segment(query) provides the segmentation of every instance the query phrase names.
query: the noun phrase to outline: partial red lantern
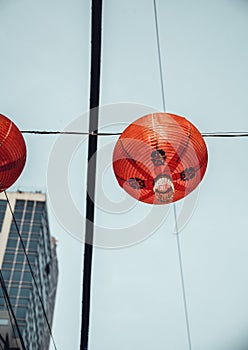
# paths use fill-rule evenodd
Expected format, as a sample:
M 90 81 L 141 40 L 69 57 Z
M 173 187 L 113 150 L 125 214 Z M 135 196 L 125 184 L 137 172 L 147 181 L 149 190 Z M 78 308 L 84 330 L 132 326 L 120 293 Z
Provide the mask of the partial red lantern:
M 21 133 L 14 123 L 9 119 L 1 114 L 0 115 L 0 192 L 4 191 L 9 187 L 17 180 L 21 173 L 24 167 L 26 159 L 26 148 L 24 139 Z
M 164 204 L 174 202 L 181 199 L 194 190 L 198 185 L 202 179 L 206 170 L 208 158 L 206 145 L 202 136 L 195 126 L 185 118 L 180 116 L 168 113 L 153 113 L 140 118 L 126 128 L 119 138 L 116 144 L 113 155 L 113 167 L 115 175 L 120 186 L 133 197 L 143 202 L 151 204 Z

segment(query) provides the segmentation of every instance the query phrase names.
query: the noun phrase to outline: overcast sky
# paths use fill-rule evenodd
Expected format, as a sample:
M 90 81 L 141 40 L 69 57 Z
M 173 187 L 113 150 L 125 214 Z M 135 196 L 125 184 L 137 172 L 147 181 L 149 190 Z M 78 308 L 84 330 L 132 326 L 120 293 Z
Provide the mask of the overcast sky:
M 98 248 L 94 249 L 90 337 L 90 350 L 135 350 L 166 349 L 177 350 L 188 349 L 180 276 L 173 216 L 169 206 L 165 206 L 163 210 L 137 202 L 125 195 L 116 182 L 111 166 L 111 154 L 117 137 L 99 138 L 99 150 L 97 178 L 96 218 L 97 230 L 115 228 L 117 236 L 136 232 L 132 225 L 137 224 L 140 232 L 148 230 L 152 235 L 143 241 L 125 248 L 115 249 Z M 191 206 L 195 213 L 187 214 L 190 219 L 180 232 L 181 245 L 192 342 L 192 349 L 211 350 L 246 350 L 248 346 L 248 257 L 246 176 L 248 172 L 247 153 L 248 139 L 206 139 L 209 155 L 209 164 L 194 207 L 196 196 L 177 206 L 179 215 Z M 87 129 L 87 114 L 89 102 L 90 0 L 0 0 L 0 113 L 7 115 L 22 129 L 63 130 L 69 123 L 71 130 L 81 120 L 81 131 Z M 158 19 L 165 89 L 166 110 L 186 117 L 203 132 L 222 131 L 247 131 L 248 21 L 248 0 L 199 0 L 181 1 L 157 0 Z M 28 158 L 24 172 L 12 189 L 47 191 L 47 178 L 54 182 L 54 188 L 49 188 L 48 201 L 51 233 L 57 238 L 60 273 L 53 328 L 53 332 L 58 350 L 79 349 L 80 337 L 82 266 L 84 224 L 87 138 L 26 135 Z M 161 92 L 152 0 L 104 0 L 101 100 L 101 105 L 118 104 L 101 110 L 100 123 L 103 130 L 120 131 L 127 125 L 149 110 L 162 110 Z M 54 203 L 60 191 L 62 199 L 58 208 Z M 70 191 L 72 202 L 62 200 Z M 67 182 L 66 187 L 62 187 L 64 176 Z M 70 223 L 74 229 L 70 232 Z

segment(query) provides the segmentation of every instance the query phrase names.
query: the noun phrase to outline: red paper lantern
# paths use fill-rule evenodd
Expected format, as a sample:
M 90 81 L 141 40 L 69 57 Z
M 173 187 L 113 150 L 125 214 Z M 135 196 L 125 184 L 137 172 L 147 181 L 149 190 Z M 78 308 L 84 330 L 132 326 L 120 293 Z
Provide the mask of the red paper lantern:
M 113 167 L 115 175 L 120 186 L 133 197 L 143 202 L 151 204 L 162 204 L 174 202 L 184 197 L 196 188 L 202 179 L 206 170 L 208 157 L 207 150 L 204 140 L 200 133 L 195 126 L 183 117 L 167 113 L 153 113 L 140 118 L 126 128 L 119 138 L 116 144 L 113 155 Z
M 24 167 L 26 159 L 26 148 L 24 139 L 21 133 L 14 123 L 6 117 L 0 114 L 0 192 L 4 191 L 14 183 L 20 175 Z

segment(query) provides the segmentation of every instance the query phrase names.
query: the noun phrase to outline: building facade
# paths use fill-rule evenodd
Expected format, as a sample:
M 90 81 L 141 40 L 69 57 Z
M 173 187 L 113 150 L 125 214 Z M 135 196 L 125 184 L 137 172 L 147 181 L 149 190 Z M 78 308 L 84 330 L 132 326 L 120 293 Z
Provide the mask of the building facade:
M 9 296 L 22 336 L 26 349 L 33 350 L 49 350 L 50 335 L 41 301 L 42 300 L 50 326 L 52 323 L 56 292 L 58 275 L 58 266 L 56 252 L 56 240 L 50 236 L 45 195 L 40 193 L 8 193 L 8 198 L 13 209 L 15 218 L 33 271 L 36 283 L 34 282 L 14 221 L 3 194 L 0 198 L 0 266 L 3 278 L 8 291 Z M 0 345 L 2 336 L 6 343 L 2 345 L 3 349 L 7 342 L 10 349 L 22 349 L 15 324 L 9 315 L 6 305 L 6 301 L 0 287 Z

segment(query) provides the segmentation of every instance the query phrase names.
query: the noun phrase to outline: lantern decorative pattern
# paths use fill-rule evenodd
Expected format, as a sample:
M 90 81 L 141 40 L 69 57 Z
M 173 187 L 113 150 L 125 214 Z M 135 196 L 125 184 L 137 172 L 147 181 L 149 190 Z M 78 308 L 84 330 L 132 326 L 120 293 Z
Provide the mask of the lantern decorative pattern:
M 20 175 L 24 167 L 26 159 L 26 148 L 24 139 L 21 133 L 14 123 L 6 117 L 0 114 L 0 192 L 4 191 L 14 183 Z
M 115 175 L 120 186 L 133 197 L 143 202 L 151 204 L 164 204 L 174 202 L 181 199 L 194 190 L 198 185 L 202 179 L 206 170 L 208 158 L 207 149 L 203 137 L 193 124 L 183 117 L 177 115 L 166 113 L 155 113 L 141 117 L 126 128 L 119 138 L 115 146 L 113 157 L 113 167 Z

